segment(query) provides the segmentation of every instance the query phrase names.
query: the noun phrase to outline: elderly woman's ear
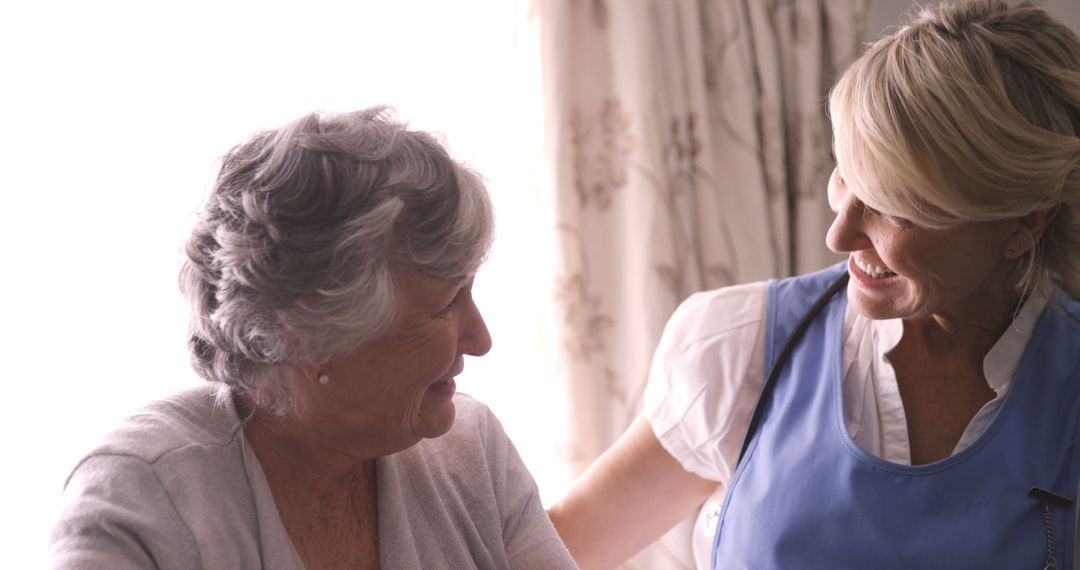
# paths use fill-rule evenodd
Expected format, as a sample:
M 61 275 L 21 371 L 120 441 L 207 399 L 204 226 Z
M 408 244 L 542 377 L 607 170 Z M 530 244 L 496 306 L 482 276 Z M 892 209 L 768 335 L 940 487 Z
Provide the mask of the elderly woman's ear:
M 330 378 L 324 366 L 310 364 L 299 367 L 305 382 L 312 384 L 316 384 L 325 385 L 329 383 Z
M 1011 231 L 1004 242 L 1003 253 L 1007 259 L 1016 259 L 1028 253 L 1041 238 L 1045 231 L 1060 209 L 1060 203 L 1050 208 L 1036 210 L 1026 215 L 1016 219 Z

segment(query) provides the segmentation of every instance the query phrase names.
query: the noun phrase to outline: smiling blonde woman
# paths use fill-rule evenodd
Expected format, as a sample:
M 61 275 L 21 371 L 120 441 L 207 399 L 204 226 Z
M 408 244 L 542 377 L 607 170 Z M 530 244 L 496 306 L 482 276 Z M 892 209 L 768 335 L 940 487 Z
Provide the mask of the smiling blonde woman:
M 699 567 L 774 569 L 809 568 L 1069 568 L 1075 563 L 1080 430 L 1080 89 L 1080 38 L 1030 3 L 1012 7 L 998 0 L 963 0 L 923 9 L 912 22 L 874 44 L 841 78 L 829 98 L 837 163 L 827 190 L 836 218 L 826 237 L 827 246 L 848 261 L 815 274 L 700 293 L 687 300 L 671 318 L 654 360 L 643 415 L 550 512 L 555 524 L 582 568 L 612 568 L 702 504 L 693 535 Z

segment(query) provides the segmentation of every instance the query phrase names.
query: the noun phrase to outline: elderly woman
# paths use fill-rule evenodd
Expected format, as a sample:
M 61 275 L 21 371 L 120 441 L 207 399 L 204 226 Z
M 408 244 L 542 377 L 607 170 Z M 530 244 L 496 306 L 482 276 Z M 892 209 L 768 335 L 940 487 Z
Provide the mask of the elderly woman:
M 825 240 L 831 250 L 848 254 L 847 262 L 815 274 L 700 293 L 688 299 L 671 319 L 654 360 L 644 414 L 550 513 L 582 568 L 613 567 L 705 501 L 693 532 L 699 566 L 717 568 L 1073 568 L 1080 451 L 1080 50 L 1078 36 L 1032 4 L 1010 7 L 998 0 L 970 0 L 924 9 L 911 24 L 876 42 L 840 79 L 829 99 L 837 164 L 827 189 L 836 218 Z
M 464 355 L 479 356 L 489 351 L 491 339 L 471 294 L 474 274 L 488 250 L 493 228 L 491 205 L 479 177 L 454 161 L 432 137 L 394 122 L 382 109 L 347 114 L 306 116 L 282 128 L 257 134 L 228 153 L 189 242 L 180 285 L 193 306 L 190 346 L 194 367 L 210 383 L 151 405 L 129 419 L 77 465 L 65 488 L 66 505 L 50 544 L 56 568 L 381 568 L 404 569 L 513 568 L 574 568 L 574 564 L 542 508 L 534 482 L 492 414 L 480 403 L 455 393 L 455 377 L 463 371 Z

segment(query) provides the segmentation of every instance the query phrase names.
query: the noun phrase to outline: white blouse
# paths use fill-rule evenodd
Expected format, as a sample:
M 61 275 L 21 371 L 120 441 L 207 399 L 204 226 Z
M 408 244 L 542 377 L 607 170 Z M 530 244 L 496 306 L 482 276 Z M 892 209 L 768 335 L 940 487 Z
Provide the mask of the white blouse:
M 759 282 L 694 294 L 684 302 L 669 320 L 654 357 L 645 394 L 645 414 L 661 444 L 686 469 L 705 478 L 721 482 L 718 489 L 702 509 L 694 526 L 693 551 L 699 568 L 708 568 L 712 542 L 726 486 L 732 475 L 765 376 L 764 349 L 767 282 Z M 844 414 L 849 435 L 867 452 L 894 463 L 910 464 L 910 448 L 905 415 L 894 370 L 887 355 L 899 342 L 903 328 L 901 319 L 871 320 L 849 307 L 845 314 L 843 356 Z M 973 418 L 955 447 L 954 454 L 969 446 L 990 424 L 1009 386 L 1037 320 L 1048 300 L 1034 295 L 1024 303 L 1013 322 L 983 360 L 985 378 L 996 394 Z

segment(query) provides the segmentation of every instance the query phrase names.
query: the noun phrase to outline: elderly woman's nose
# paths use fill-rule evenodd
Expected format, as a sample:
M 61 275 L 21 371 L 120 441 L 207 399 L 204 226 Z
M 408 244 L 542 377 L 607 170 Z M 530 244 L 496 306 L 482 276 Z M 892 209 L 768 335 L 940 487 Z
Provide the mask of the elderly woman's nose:
M 475 303 L 470 303 L 470 310 L 468 315 L 463 324 L 463 330 L 460 339 L 462 353 L 474 356 L 481 356 L 487 353 L 491 349 L 492 343 L 491 337 L 483 317 Z

